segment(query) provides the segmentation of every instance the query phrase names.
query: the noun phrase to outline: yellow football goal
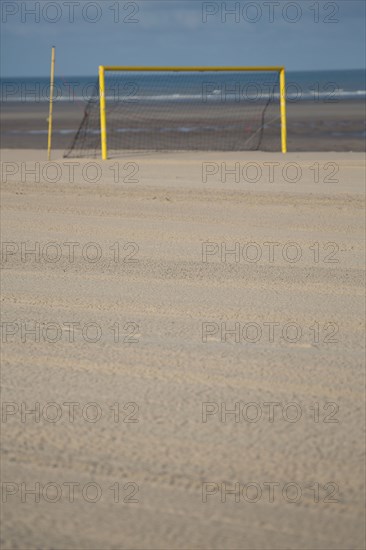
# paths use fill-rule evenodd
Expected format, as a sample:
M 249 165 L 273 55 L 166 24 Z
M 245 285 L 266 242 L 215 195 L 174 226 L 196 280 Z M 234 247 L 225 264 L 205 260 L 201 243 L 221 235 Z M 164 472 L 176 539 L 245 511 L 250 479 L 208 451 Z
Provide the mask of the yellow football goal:
M 234 66 L 230 67 L 214 66 L 107 66 L 99 66 L 99 77 L 95 92 L 88 102 L 82 122 L 67 156 L 101 156 L 104 160 L 116 156 L 122 151 L 158 150 L 162 151 L 183 150 L 231 151 L 262 150 L 287 152 L 285 67 L 281 66 Z

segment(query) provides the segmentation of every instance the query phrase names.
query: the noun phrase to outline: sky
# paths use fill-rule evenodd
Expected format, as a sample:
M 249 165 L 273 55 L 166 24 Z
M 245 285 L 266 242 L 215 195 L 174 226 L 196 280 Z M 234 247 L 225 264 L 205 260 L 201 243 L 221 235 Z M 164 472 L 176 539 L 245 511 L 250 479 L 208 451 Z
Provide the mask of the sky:
M 108 0 L 99 1 L 75 0 L 13 1 L 1 0 L 1 76 L 47 76 L 49 72 L 51 45 L 56 46 L 56 74 L 60 76 L 87 76 L 97 74 L 99 65 L 279 65 L 285 66 L 287 70 L 324 70 L 365 68 L 365 0 L 338 0 L 333 2 L 326 0 L 298 0 L 293 2 L 282 0 L 235 1 L 165 0 L 138 0 L 130 1 Z

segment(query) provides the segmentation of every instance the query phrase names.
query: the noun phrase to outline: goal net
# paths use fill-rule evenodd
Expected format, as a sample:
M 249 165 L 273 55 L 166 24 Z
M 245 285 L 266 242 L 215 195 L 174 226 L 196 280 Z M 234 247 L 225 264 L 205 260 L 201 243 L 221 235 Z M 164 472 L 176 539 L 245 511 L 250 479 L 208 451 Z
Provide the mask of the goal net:
M 284 121 L 281 100 L 281 68 L 257 69 L 177 69 L 155 70 L 148 68 L 141 70 L 121 70 L 102 66 L 93 96 L 87 102 L 83 118 L 65 157 L 115 157 L 126 151 L 178 151 L 182 150 L 227 151 L 242 151 L 249 150 L 284 151 L 283 134 L 281 144 L 281 127 Z

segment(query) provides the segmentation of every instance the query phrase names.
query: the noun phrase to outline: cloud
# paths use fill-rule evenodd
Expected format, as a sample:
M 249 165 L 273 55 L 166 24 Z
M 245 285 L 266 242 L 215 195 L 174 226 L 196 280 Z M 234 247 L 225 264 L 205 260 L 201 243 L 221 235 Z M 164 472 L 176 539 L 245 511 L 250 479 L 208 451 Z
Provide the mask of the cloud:
M 65 74 L 95 75 L 99 63 L 154 64 L 262 64 L 284 64 L 293 69 L 362 67 L 364 63 L 364 28 L 365 4 L 354 0 L 318 1 L 297 0 L 293 2 L 276 0 L 210 2 L 216 13 L 204 23 L 202 19 L 202 7 L 208 4 L 197 0 L 145 0 L 127 1 L 106 0 L 99 2 L 80 0 L 74 3 L 74 19 L 70 21 L 69 1 L 59 0 L 58 4 L 63 8 L 61 17 L 55 24 L 42 17 L 37 24 L 33 15 L 23 18 L 20 12 L 8 17 L 3 26 L 1 61 L 4 74 L 37 75 L 48 73 L 50 45 L 56 44 L 58 67 Z M 282 11 L 287 4 L 287 19 L 295 18 L 296 10 L 291 8 L 295 3 L 300 9 L 301 16 L 297 22 L 292 23 L 285 18 Z M 229 10 L 239 5 L 239 21 L 232 15 L 222 16 L 222 10 Z M 256 23 L 247 21 L 255 16 L 255 9 L 244 11 L 254 6 L 259 7 L 261 16 Z M 101 12 L 98 21 L 92 22 L 98 12 L 91 7 L 93 3 L 100 6 Z M 34 2 L 27 0 L 28 10 L 33 4 L 54 5 L 56 2 Z M 275 8 L 275 21 L 269 21 L 269 6 Z M 51 10 L 42 13 L 52 19 L 56 12 Z M 2 6 L 15 3 L 2 0 Z

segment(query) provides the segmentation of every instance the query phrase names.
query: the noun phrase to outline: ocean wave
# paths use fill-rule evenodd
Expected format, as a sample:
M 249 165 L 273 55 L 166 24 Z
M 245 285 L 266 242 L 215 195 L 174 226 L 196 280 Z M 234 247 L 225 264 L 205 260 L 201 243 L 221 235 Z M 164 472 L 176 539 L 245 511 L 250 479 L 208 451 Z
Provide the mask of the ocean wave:
M 111 95 L 106 95 L 106 101 L 111 103 L 118 101 L 127 105 L 145 101 L 150 102 L 200 102 L 204 104 L 211 102 L 221 103 L 237 103 L 244 102 L 253 103 L 257 101 L 266 101 L 270 99 L 279 100 L 280 96 L 279 92 L 271 93 L 261 93 L 240 95 L 236 97 L 233 94 L 217 92 L 216 89 L 214 92 L 203 96 L 202 94 L 183 94 L 175 93 L 173 94 L 139 95 L 131 97 Z M 288 101 L 312 101 L 323 99 L 328 102 L 335 102 L 340 100 L 353 99 L 361 99 L 366 97 L 366 90 L 356 90 L 352 91 L 344 90 L 336 90 L 333 94 L 328 91 L 319 92 L 315 93 L 311 91 L 292 93 L 288 93 L 286 97 Z M 0 103 L 48 103 L 50 98 L 38 98 L 21 96 L 17 97 L 13 97 L 6 98 L 2 97 Z M 90 97 L 76 96 L 71 99 L 67 96 L 54 98 L 54 103 L 78 103 L 82 102 L 86 103 L 94 98 Z M 95 102 L 98 102 L 98 98 L 95 98 Z

